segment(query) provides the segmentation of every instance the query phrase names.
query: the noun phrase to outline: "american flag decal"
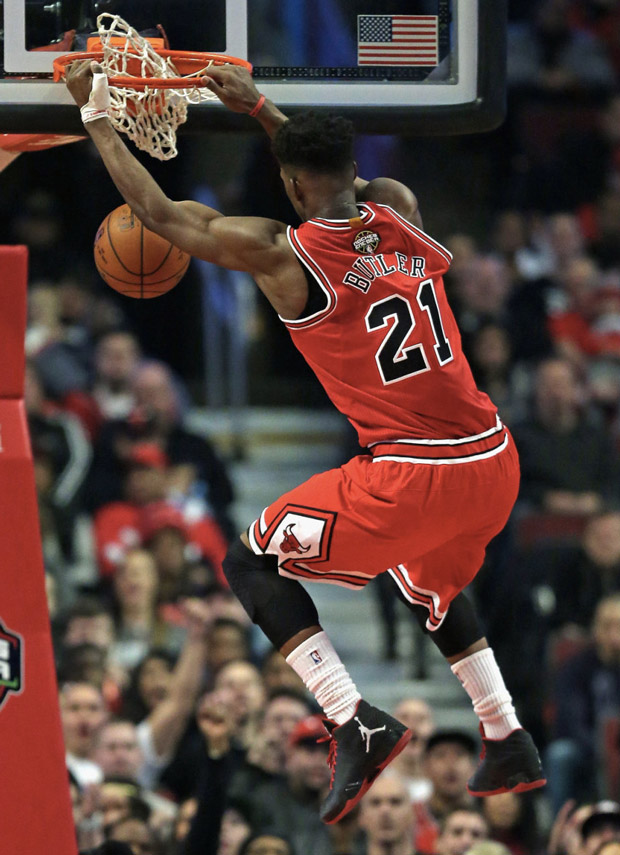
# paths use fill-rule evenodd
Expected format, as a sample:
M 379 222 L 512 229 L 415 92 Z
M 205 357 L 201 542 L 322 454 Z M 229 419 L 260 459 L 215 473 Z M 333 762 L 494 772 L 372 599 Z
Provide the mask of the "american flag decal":
M 439 62 L 438 37 L 438 17 L 429 15 L 358 15 L 358 65 L 389 66 L 436 66 Z

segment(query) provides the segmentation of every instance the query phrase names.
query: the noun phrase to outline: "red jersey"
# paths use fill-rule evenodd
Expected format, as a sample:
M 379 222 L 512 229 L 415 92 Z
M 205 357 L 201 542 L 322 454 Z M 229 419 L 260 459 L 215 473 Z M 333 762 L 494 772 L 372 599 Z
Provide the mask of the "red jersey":
M 500 429 L 496 409 L 486 394 L 478 390 L 462 350 L 460 334 L 445 294 L 442 276 L 448 270 L 452 257 L 448 250 L 386 205 L 367 203 L 359 205 L 360 217 L 350 220 L 311 219 L 296 229 L 288 228 L 288 239 L 300 262 L 310 272 L 326 296 L 325 307 L 299 320 L 283 320 L 294 342 L 336 406 L 357 429 L 361 446 L 406 439 L 447 442 L 464 438 L 478 439 L 493 434 Z

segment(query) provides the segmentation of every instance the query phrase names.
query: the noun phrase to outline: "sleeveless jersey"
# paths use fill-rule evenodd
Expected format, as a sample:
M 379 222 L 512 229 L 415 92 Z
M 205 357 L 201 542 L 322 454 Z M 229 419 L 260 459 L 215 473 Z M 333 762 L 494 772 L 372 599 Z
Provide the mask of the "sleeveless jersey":
M 359 218 L 348 220 L 311 219 L 296 229 L 288 228 L 288 239 L 301 264 L 310 272 L 326 296 L 324 308 L 298 320 L 283 320 L 294 342 L 338 410 L 346 416 L 357 431 L 363 447 L 392 442 L 417 440 L 422 456 L 436 455 L 439 448 L 449 457 L 492 446 L 503 429 L 490 398 L 478 390 L 462 350 L 460 334 L 446 298 L 442 276 L 448 269 L 452 258 L 448 250 L 386 205 L 365 203 L 358 206 Z

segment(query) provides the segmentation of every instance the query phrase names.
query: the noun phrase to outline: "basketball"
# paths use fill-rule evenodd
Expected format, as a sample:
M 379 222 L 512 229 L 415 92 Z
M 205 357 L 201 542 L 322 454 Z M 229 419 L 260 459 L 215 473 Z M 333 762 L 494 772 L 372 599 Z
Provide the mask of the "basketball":
M 94 258 L 97 269 L 106 284 L 123 295 L 138 299 L 150 299 L 168 292 L 177 285 L 187 270 L 191 256 L 160 236 L 145 228 L 126 203 L 109 213 L 98 228 L 94 243 Z

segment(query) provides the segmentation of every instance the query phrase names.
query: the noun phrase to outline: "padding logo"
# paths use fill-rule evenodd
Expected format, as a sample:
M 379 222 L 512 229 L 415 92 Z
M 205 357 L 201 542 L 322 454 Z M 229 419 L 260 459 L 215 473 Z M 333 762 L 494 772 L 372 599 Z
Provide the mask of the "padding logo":
M 20 693 L 22 689 L 23 649 L 23 641 L 19 635 L 8 630 L 0 619 L 0 709 L 10 693 Z
M 356 234 L 352 244 L 354 249 L 359 253 L 371 254 L 375 252 L 379 245 L 381 238 L 376 232 L 369 230 L 362 230 Z

